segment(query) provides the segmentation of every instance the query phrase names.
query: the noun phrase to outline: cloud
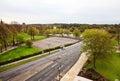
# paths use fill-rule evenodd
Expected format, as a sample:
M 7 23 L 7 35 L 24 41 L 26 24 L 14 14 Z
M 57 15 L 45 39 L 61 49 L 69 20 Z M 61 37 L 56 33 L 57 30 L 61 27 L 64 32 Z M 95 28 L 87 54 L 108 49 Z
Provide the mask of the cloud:
M 69 23 L 72 22 L 77 23 L 75 22 L 82 23 L 119 23 L 120 19 L 120 15 L 119 17 L 120 11 L 120 0 L 1 0 L 0 5 L 0 18 L 1 18 L 7 22 L 10 22 L 15 19 L 15 20 L 19 22 L 24 22 L 22 21 L 29 23 L 50 23 L 65 22 Z

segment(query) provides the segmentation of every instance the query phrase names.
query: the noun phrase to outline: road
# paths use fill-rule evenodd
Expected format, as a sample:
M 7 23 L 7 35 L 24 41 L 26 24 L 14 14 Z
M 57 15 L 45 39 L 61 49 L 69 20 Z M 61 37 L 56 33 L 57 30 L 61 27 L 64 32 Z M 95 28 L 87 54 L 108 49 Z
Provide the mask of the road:
M 17 67 L 6 71 L 0 73 L 0 79 L 2 79 L 2 81 L 26 81 L 24 80 L 28 81 L 58 81 L 58 79 L 63 76 L 64 76 L 64 75 L 75 63 L 78 59 L 80 55 L 80 49 L 82 45 L 82 43 L 79 43 L 75 44 L 66 48 L 65 49 L 60 51 L 55 54 L 50 55 L 41 59 L 34 61 L 28 63 Z M 53 62 L 46 67 L 41 70 L 40 70 L 37 72 L 36 73 L 34 72 L 35 68 L 40 67 L 41 67 L 45 64 L 51 62 Z M 29 75 L 28 79 L 26 74 L 25 76 L 25 72 L 26 73 L 30 71 L 34 71 L 33 72 L 34 75 L 30 76 L 32 75 Z M 20 80 L 13 79 L 15 78 L 18 77 L 19 79 Z M 19 76 L 22 75 L 24 74 L 24 76 L 24 77 Z M 60 77 L 58 78 L 57 76 L 59 75 L 60 73 Z M 23 78 L 24 78 L 26 79 L 23 80 Z

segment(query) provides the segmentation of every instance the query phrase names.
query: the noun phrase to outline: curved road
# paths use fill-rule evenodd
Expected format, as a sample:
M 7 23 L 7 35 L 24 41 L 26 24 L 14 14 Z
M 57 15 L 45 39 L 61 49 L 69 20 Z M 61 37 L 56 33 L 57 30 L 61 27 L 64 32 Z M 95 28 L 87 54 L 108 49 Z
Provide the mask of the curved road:
M 58 79 L 60 79 L 75 63 L 78 59 L 80 55 L 80 49 L 82 45 L 81 41 L 80 43 L 75 44 L 66 48 L 65 49 L 58 52 L 56 54 L 50 55 L 41 59 L 34 61 L 28 63 L 17 67 L 6 71 L 0 73 L 0 79 L 2 79 L 2 81 L 58 81 Z M 42 66 L 46 66 L 44 65 L 46 64 L 49 63 L 47 66 L 45 67 Z M 44 67 L 42 68 L 41 70 L 41 67 Z M 48 62 L 50 62 L 52 63 L 50 63 Z M 38 68 L 39 66 L 40 68 Z

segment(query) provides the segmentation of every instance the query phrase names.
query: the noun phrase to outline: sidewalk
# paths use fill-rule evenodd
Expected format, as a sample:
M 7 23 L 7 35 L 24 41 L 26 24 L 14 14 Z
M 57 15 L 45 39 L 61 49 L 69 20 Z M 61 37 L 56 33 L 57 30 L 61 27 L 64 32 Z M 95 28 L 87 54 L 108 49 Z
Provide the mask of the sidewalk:
M 88 59 L 89 56 L 87 52 L 83 53 L 82 53 L 80 57 L 76 63 L 75 65 L 74 63 L 74 65 L 65 75 L 60 81 L 74 81 L 75 78 L 78 74 Z
M 12 47 L 14 46 L 11 46 L 7 47 L 7 50 L 4 49 L 0 54 L 2 54 L 10 50 L 17 48 L 19 46 L 16 46 Z

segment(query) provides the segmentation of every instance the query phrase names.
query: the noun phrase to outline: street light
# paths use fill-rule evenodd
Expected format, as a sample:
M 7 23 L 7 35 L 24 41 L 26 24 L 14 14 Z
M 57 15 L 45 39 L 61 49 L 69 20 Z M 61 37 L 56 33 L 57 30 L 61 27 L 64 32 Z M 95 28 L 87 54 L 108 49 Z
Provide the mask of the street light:
M 49 53 L 50 55 L 50 44 L 48 42 Z
M 61 69 L 63 66 L 60 64 L 59 68 L 58 66 L 59 77 L 59 81 L 60 81 L 61 77 L 60 73 Z

